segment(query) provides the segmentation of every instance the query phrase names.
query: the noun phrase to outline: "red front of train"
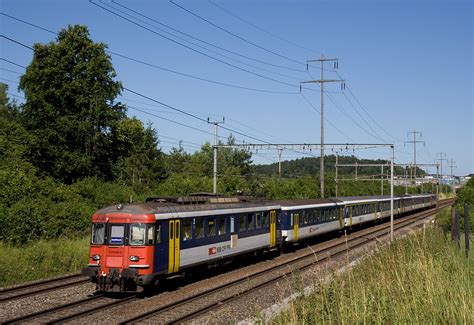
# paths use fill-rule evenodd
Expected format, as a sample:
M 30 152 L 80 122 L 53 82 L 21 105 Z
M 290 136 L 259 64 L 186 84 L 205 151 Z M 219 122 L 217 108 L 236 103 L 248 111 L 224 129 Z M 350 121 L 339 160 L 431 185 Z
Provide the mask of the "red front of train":
M 96 283 L 96 290 L 101 291 L 128 292 L 133 291 L 139 291 L 143 285 L 149 284 L 153 281 L 155 229 L 155 214 L 135 213 L 120 205 L 115 209 L 110 209 L 106 211 L 99 211 L 92 216 L 92 232 L 88 266 L 82 270 L 82 274 L 91 278 L 92 282 Z

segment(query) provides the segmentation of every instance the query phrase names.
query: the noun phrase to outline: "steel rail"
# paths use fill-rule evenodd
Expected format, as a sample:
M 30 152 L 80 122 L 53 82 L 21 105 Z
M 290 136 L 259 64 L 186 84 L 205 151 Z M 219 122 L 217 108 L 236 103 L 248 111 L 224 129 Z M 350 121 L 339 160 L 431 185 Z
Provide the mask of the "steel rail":
M 27 297 L 55 290 L 57 290 L 72 286 L 89 282 L 91 280 L 80 275 L 72 275 L 64 277 L 55 279 L 50 279 L 43 281 L 35 283 L 27 284 L 16 287 L 4 289 L 0 294 L 0 302 L 4 302 L 8 301 Z

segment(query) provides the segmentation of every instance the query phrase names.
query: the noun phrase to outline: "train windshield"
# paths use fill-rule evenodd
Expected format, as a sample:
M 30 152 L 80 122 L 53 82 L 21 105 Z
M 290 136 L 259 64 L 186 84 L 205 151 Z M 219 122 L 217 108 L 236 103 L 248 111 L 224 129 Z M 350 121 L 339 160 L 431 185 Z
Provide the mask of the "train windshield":
M 121 224 L 109 224 L 110 231 L 109 244 L 112 245 L 123 245 L 124 243 L 125 225 Z
M 137 224 L 132 224 L 130 228 L 130 245 L 143 245 L 145 244 L 146 226 L 147 225 L 139 223 Z
M 101 223 L 97 223 L 92 225 L 92 244 L 104 244 L 105 236 L 105 224 Z

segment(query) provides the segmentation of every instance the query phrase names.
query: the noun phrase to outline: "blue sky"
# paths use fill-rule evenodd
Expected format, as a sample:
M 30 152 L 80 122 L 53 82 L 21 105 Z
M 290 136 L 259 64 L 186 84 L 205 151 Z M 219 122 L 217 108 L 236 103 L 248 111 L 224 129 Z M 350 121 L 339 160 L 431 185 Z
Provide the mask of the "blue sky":
M 413 162 L 413 147 L 403 141 L 408 141 L 407 132 L 415 130 L 422 132 L 426 146 L 418 145 L 417 163 L 433 163 L 437 152 L 446 152 L 446 158 L 455 160 L 455 174 L 462 175 L 474 172 L 473 59 L 473 1 L 446 1 L 288 1 L 190 1 L 174 0 L 177 4 L 248 41 L 244 41 L 209 24 L 167 1 L 116 1 L 157 21 L 212 44 L 241 55 L 231 54 L 160 26 L 155 22 L 134 14 L 133 21 L 157 33 L 152 32 L 114 15 L 86 1 L 49 1 L 1 0 L 1 12 L 57 32 L 69 24 L 86 24 L 94 41 L 107 43 L 110 50 L 148 63 L 197 77 L 248 88 L 273 91 L 272 93 L 234 88 L 193 79 L 141 64 L 112 55 L 113 64 L 124 86 L 152 98 L 204 118 L 218 119 L 225 115 L 225 126 L 251 137 L 273 143 L 320 143 L 319 88 L 316 84 L 307 85 L 300 95 L 299 82 L 319 77 L 320 70 L 312 66 L 306 71 L 306 61 L 323 55 L 339 58 L 339 75 L 333 72 L 333 64 L 327 63 L 324 78 L 338 79 L 340 74 L 346 81 L 346 90 L 342 94 L 339 82 L 325 87 L 326 143 L 395 143 L 397 163 Z M 124 90 L 121 101 L 130 105 L 129 114 L 152 123 L 157 130 L 163 150 L 167 151 L 181 140 L 185 149 L 191 151 L 206 141 L 212 141 L 213 126 L 168 109 Z M 55 35 L 26 25 L 1 15 L 1 34 L 29 45 L 52 41 Z M 32 61 L 32 51 L 0 38 L 1 58 L 26 66 Z M 21 68 L 1 60 L 0 81 L 10 84 L 10 94 L 23 95 L 16 90 L 19 75 L 9 71 L 23 72 Z M 385 159 L 390 156 L 386 149 L 358 151 L 357 156 Z M 268 163 L 278 159 L 275 151 L 260 152 L 253 157 L 256 163 Z M 157 32 L 234 66 L 222 63 L 161 37 Z M 201 130 L 184 127 L 143 112 L 164 117 Z M 257 140 L 236 134 L 236 140 L 254 144 Z M 102 5 L 128 12 L 110 1 L 96 2 Z M 291 159 L 297 156 L 294 152 L 285 152 L 282 158 Z M 157 26 L 183 39 L 158 31 Z M 251 22 L 254 26 L 232 16 L 228 12 Z M 221 136 L 228 136 L 229 130 L 220 130 Z

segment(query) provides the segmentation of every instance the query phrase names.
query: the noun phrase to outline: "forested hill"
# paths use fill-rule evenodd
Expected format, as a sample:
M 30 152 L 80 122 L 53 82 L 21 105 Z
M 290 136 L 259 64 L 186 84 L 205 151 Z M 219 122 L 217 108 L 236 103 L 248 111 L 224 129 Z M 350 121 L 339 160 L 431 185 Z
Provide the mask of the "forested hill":
M 290 178 L 304 176 L 319 174 L 320 164 L 320 157 L 304 157 L 293 160 L 286 160 L 281 162 L 282 177 Z M 338 164 L 386 164 L 390 161 L 380 159 L 376 160 L 360 159 L 354 156 L 338 156 Z M 278 174 L 278 163 L 272 163 L 274 164 L 260 165 L 256 165 L 255 170 L 258 175 L 267 176 Z M 365 167 L 359 166 L 356 171 L 360 175 L 380 175 L 381 171 L 381 167 Z M 325 156 L 325 172 L 331 173 L 335 173 L 336 157 L 335 155 Z M 339 167 L 338 172 L 341 175 L 351 175 L 355 174 L 355 167 Z M 400 175 L 404 174 L 404 167 L 395 167 L 395 174 Z M 425 175 L 426 173 L 421 169 L 417 167 L 417 175 Z M 390 169 L 385 166 L 384 171 L 384 175 L 389 175 Z

